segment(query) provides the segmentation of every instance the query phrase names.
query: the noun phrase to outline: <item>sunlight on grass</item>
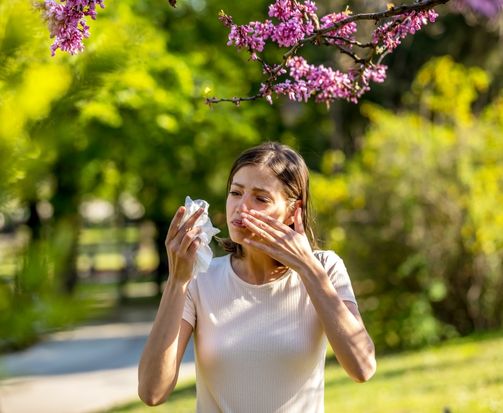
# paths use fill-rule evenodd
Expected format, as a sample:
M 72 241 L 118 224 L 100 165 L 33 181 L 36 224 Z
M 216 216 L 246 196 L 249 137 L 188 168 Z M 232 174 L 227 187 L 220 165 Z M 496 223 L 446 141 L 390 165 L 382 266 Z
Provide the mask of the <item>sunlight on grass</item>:
M 333 412 L 372 413 L 443 413 L 447 408 L 453 413 L 495 413 L 503 411 L 503 372 L 500 367 L 503 366 L 503 335 L 483 338 L 470 338 L 452 341 L 440 346 L 418 351 L 379 357 L 377 374 L 370 382 L 363 384 L 353 383 L 333 360 L 327 361 L 326 376 L 325 404 L 327 413 Z M 142 413 L 160 411 L 171 411 L 183 413 L 195 411 L 195 385 L 189 383 L 178 387 L 166 404 L 155 408 L 146 407 L 139 401 L 109 411 L 119 413 Z
M 503 338 L 499 337 L 480 340 L 469 339 L 448 343 L 439 347 L 380 358 L 378 362 L 378 372 L 372 380 L 364 385 L 348 382 L 343 371 L 328 364 L 326 371 L 326 411 L 378 413 L 385 412 L 407 413 L 442 412 L 447 408 L 456 413 L 499 412 L 503 411 L 503 371 L 494 367 L 503 365 L 503 357 L 501 353 Z

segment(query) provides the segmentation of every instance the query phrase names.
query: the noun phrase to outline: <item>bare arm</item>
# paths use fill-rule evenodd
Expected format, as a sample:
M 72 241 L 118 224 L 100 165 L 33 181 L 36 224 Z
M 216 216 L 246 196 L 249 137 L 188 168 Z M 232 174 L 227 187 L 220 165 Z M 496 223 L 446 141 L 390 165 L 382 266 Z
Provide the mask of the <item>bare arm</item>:
M 314 261 L 306 262 L 303 270 L 298 271 L 312 302 L 323 325 L 325 333 L 338 361 L 352 379 L 358 382 L 368 381 L 375 373 L 376 365 L 374 345 L 365 328 L 357 307 L 354 303 L 341 300 L 321 263 L 314 256 Z
M 199 242 L 198 236 L 201 228 L 192 228 L 192 226 L 203 210 L 199 210 L 183 225 L 179 225 L 184 212 L 184 208 L 180 208 L 172 221 L 167 235 L 166 242 L 170 273 L 159 307 L 154 323 L 141 357 L 138 370 L 138 394 L 142 401 L 151 406 L 160 404 L 166 400 L 176 385 L 181 361 L 192 332 L 192 326 L 186 321 L 182 319 L 184 305 L 195 259 L 195 255 Z

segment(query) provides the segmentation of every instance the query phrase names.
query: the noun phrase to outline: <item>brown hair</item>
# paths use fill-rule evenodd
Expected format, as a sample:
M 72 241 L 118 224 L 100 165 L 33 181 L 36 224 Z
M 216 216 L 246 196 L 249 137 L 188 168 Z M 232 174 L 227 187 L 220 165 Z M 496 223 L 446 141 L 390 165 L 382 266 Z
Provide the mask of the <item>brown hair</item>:
M 312 227 L 311 208 L 309 194 L 309 172 L 304 160 L 298 153 L 288 146 L 274 142 L 268 142 L 243 151 L 232 165 L 227 182 L 227 192 L 229 192 L 233 177 L 240 168 L 247 166 L 267 166 L 283 184 L 285 194 L 287 198 L 293 206 L 295 201 L 301 200 L 302 216 L 304 228 L 307 236 L 313 248 L 317 248 L 317 244 Z M 238 258 L 243 257 L 242 246 L 234 242 L 229 238 L 217 238 L 220 245 L 225 251 L 233 254 Z

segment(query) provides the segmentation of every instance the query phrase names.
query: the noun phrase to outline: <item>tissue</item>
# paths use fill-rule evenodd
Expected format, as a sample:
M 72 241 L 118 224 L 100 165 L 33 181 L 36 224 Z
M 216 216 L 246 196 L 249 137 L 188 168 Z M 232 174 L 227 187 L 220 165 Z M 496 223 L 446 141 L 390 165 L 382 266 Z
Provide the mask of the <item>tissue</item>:
M 196 253 L 196 261 L 193 270 L 193 276 L 201 272 L 205 272 L 209 267 L 213 254 L 209 244 L 213 236 L 221 231 L 213 226 L 208 215 L 209 204 L 204 200 L 192 200 L 188 195 L 185 200 L 185 212 L 182 218 L 180 226 L 184 224 L 200 207 L 204 208 L 204 211 L 194 224 L 192 228 L 201 227 L 202 231 L 199 237 L 201 242 Z

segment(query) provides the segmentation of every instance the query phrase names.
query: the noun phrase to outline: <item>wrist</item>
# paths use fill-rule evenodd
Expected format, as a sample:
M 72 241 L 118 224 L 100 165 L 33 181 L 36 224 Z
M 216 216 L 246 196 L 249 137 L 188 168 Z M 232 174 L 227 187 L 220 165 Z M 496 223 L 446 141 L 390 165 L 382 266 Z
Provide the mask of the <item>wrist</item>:
M 304 258 L 306 259 L 301 260 L 297 269 L 295 269 L 298 274 L 302 277 L 309 277 L 313 275 L 325 274 L 325 271 L 323 267 L 320 262 L 312 252 L 309 257 Z
M 190 278 L 186 279 L 181 279 L 172 274 L 170 275 L 169 275 L 164 288 L 165 291 L 169 289 L 169 290 L 186 293 L 187 289 L 191 279 Z

